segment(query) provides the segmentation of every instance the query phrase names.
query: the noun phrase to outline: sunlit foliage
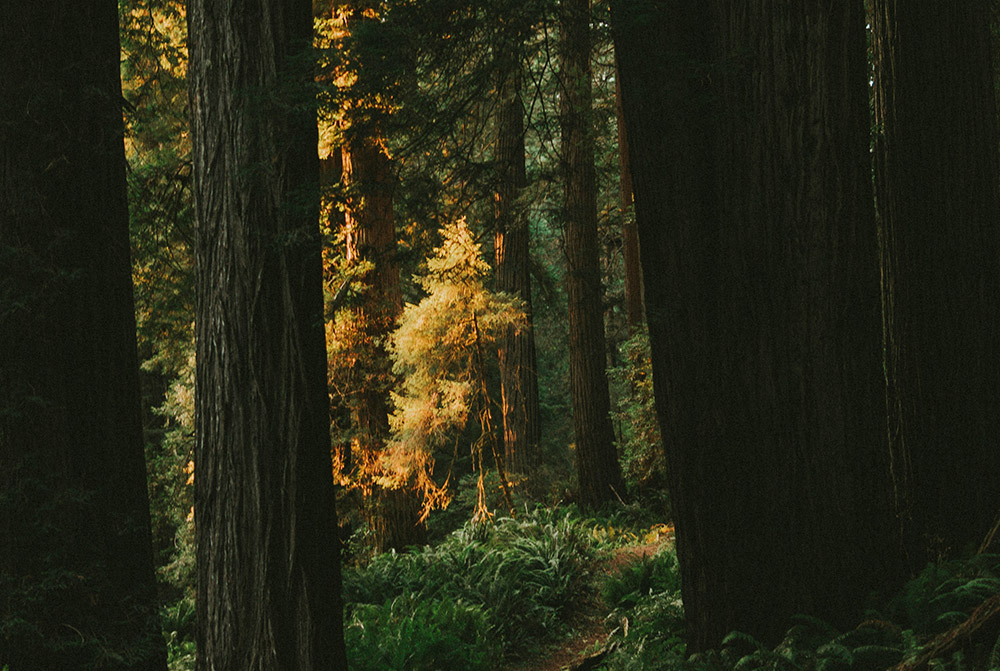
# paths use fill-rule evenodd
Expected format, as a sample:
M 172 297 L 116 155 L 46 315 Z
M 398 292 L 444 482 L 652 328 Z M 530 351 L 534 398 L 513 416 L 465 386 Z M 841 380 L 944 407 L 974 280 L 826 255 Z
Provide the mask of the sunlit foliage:
M 508 325 L 523 326 L 524 315 L 516 299 L 488 290 L 489 267 L 482 258 L 480 248 L 464 220 L 458 220 L 443 231 L 444 241 L 427 264 L 427 272 L 417 279 L 427 295 L 419 303 L 406 305 L 393 339 L 392 348 L 396 372 L 404 379 L 400 391 L 392 395 L 396 410 L 391 419 L 393 437 L 382 463 L 387 485 L 403 481 L 411 474 L 416 474 L 418 483 L 427 495 L 428 506 L 440 502 L 441 491 L 432 478 L 434 452 L 454 443 L 472 413 L 483 429 L 474 446 L 476 466 L 482 471 L 484 447 L 498 457 L 493 430 L 491 401 L 486 388 L 484 362 L 485 352 L 496 348 L 497 339 Z

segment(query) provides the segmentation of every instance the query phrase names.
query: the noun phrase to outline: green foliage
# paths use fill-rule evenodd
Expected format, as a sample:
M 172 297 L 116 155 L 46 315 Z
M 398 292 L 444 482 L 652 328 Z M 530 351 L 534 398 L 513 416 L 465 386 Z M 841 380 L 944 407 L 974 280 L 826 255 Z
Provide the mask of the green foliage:
M 190 143 L 188 131 L 186 70 L 187 64 L 186 29 L 183 3 L 177 0 L 121 0 L 119 6 L 121 30 L 123 95 L 126 102 L 126 155 L 128 162 L 128 191 L 133 264 L 133 279 L 140 355 L 170 378 L 184 366 L 193 338 L 193 219 L 190 183 Z
M 584 524 L 571 514 L 540 508 L 517 518 L 502 518 L 491 524 L 468 523 L 436 547 L 419 549 L 409 554 L 388 553 L 378 556 L 366 568 L 346 570 L 344 576 L 344 593 L 351 617 L 363 623 L 367 613 L 377 612 L 361 605 L 383 608 L 399 599 L 424 603 L 432 610 L 446 603 L 461 603 L 480 609 L 485 616 L 487 637 L 507 654 L 557 633 L 585 591 L 588 574 L 595 557 L 595 549 Z
M 654 401 L 650 349 L 648 332 L 644 328 L 622 343 L 620 349 L 622 360 L 621 366 L 609 368 L 608 375 L 616 400 L 612 415 L 620 428 L 618 447 L 622 463 L 623 473 L 630 488 L 640 494 L 665 488 L 666 466 Z
M 193 671 L 195 667 L 195 658 L 196 652 L 195 635 L 196 612 L 193 593 L 189 593 L 174 603 L 164 606 L 161 612 L 162 626 L 167 649 L 167 663 L 169 671 Z
M 487 617 L 482 607 L 460 601 L 425 601 L 409 596 L 401 596 L 379 605 L 359 604 L 354 607 L 345 626 L 345 637 L 349 654 L 350 668 L 362 671 L 439 671 L 475 671 L 493 669 L 497 653 L 491 641 Z
M 727 661 L 731 667 L 740 671 L 793 669 L 800 670 L 880 671 L 901 662 L 903 658 L 905 638 L 902 631 L 891 623 L 879 620 L 870 620 L 843 634 L 821 620 L 805 616 L 795 616 L 793 625 L 780 643 L 772 649 L 746 634 L 735 631 L 725 638 L 718 658 Z
M 616 606 L 608 619 L 614 628 L 608 642 L 611 649 L 603 667 L 612 671 L 647 671 L 655 669 L 678 669 L 696 671 L 880 671 L 916 657 L 931 638 L 966 620 L 973 609 L 1000 592 L 997 572 L 1000 567 L 1000 555 L 983 555 L 931 565 L 902 589 L 888 604 L 884 613 L 872 612 L 864 622 L 843 633 L 821 620 L 803 615 L 795 616 L 783 640 L 772 648 L 743 632 L 731 632 L 717 649 L 687 657 L 682 639 L 683 619 L 673 558 L 662 552 L 635 566 L 628 567 L 607 579 L 601 592 L 609 605 Z M 967 671 L 973 668 L 972 650 L 959 649 L 942 658 L 931 660 L 930 667 L 936 671 Z M 976 656 L 984 655 L 985 668 L 995 668 L 1000 655 L 1000 639 L 985 651 L 975 651 Z
M 665 547 L 651 557 L 643 556 L 639 562 L 626 566 L 606 580 L 601 589 L 601 595 L 606 604 L 615 609 L 633 609 L 643 597 L 656 593 L 679 594 L 680 584 L 676 558 L 672 550 Z
M 193 669 L 194 527 L 191 513 L 193 504 L 194 356 L 193 318 L 194 308 L 193 221 L 186 72 L 187 62 L 185 7 L 179 0 L 119 0 L 119 15 L 122 55 L 122 79 L 126 113 L 126 151 L 134 288 L 139 355 L 143 359 L 144 421 L 151 518 L 161 599 L 167 603 L 162 610 L 170 669 Z M 178 615 L 186 614 L 182 625 Z
M 962 560 L 946 561 L 928 565 L 916 578 L 907 583 L 899 594 L 891 600 L 887 608 L 887 617 L 913 631 L 920 639 L 933 636 L 966 619 L 973 609 L 988 598 L 1000 592 L 1000 554 L 981 554 Z
M 663 546 L 653 557 L 644 558 L 637 564 L 626 566 L 606 579 L 601 590 L 605 603 L 613 608 L 606 621 L 612 629 L 608 644 L 611 650 L 605 661 L 607 669 L 618 671 L 634 671 L 663 668 L 668 662 L 675 665 L 684 659 L 683 614 L 680 598 L 680 585 L 675 556 L 672 547 Z
M 186 364 L 166 393 L 163 404 L 153 412 L 163 418 L 164 426 L 158 440 L 147 444 L 146 452 L 152 524 L 160 556 L 156 558 L 160 576 L 172 598 L 194 588 L 193 499 L 194 405 L 194 357 L 192 351 Z

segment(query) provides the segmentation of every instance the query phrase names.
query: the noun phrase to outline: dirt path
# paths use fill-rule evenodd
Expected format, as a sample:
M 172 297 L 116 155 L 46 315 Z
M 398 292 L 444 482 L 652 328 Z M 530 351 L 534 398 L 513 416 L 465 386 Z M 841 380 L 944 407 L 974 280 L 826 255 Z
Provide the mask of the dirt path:
M 593 595 L 591 601 L 582 605 L 581 611 L 568 623 L 572 634 L 566 639 L 553 645 L 537 654 L 507 667 L 507 671 L 572 671 L 580 667 L 581 663 L 602 650 L 608 633 L 605 627 L 605 619 L 608 613 L 606 605 L 602 603 L 599 595 Z M 633 546 L 628 546 L 614 550 L 611 556 L 601 568 L 604 573 L 611 574 L 654 554 L 662 545 L 673 542 L 672 532 L 651 543 Z

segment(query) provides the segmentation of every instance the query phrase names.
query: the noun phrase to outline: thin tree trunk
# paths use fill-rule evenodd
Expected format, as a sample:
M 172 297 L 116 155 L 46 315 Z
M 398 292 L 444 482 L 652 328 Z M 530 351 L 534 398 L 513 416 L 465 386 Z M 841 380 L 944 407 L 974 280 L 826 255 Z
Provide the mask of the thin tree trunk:
M 577 468 L 581 503 L 591 506 L 625 497 L 625 492 L 610 419 L 610 401 L 606 370 L 605 340 L 597 232 L 596 181 L 594 159 L 590 54 L 590 0 L 563 0 L 561 4 L 561 68 L 562 88 L 560 117 L 565 180 L 567 274 L 566 278 L 569 309 L 569 352 Z
M 781 638 L 793 613 L 810 613 L 841 627 L 854 623 L 870 590 L 891 587 L 900 579 L 901 554 L 892 512 L 884 423 L 880 413 L 882 384 L 877 249 L 871 197 L 863 7 L 861 3 L 791 4 L 720 0 L 701 4 L 617 0 L 614 18 L 641 245 L 657 407 L 667 456 L 685 608 L 693 650 L 717 645 L 726 633 L 737 628 L 772 644 Z
M 642 291 L 642 275 L 639 254 L 639 237 L 633 210 L 633 187 L 628 154 L 627 131 L 625 123 L 621 97 L 621 82 L 616 58 L 616 114 L 618 133 L 620 190 L 620 211 L 623 223 L 622 236 L 623 241 L 624 289 L 626 312 L 626 318 L 629 334 L 633 335 L 645 325 L 644 305 Z
M 331 463 L 318 218 L 318 172 L 316 122 L 311 103 L 311 63 L 312 15 L 310 2 L 193 0 L 188 6 L 197 264 L 196 346 L 197 356 L 195 483 L 198 577 L 198 668 L 258 671 L 346 669 L 340 590 L 340 561 Z
M 143 444 L 129 245 L 116 2 L 79 3 L 60 1 L 52 3 L 13 3 L 6 7 L 0 30 L 0 268 L 0 665 L 17 671 L 104 668 L 153 671 L 166 669 L 155 588 Z M 112 655 L 122 661 L 105 667 Z
M 519 70 L 506 74 L 501 88 L 501 99 L 497 121 L 496 159 L 499 172 L 499 186 L 496 196 L 495 271 L 497 290 L 519 297 L 525 307 L 527 327 L 519 330 L 509 326 L 502 339 L 499 355 L 501 386 L 501 403 L 505 459 L 508 472 L 528 476 L 540 463 L 540 417 L 536 358 L 532 314 L 529 231 L 526 219 L 517 204 L 517 197 L 526 185 L 523 106 L 520 93 L 521 79 Z

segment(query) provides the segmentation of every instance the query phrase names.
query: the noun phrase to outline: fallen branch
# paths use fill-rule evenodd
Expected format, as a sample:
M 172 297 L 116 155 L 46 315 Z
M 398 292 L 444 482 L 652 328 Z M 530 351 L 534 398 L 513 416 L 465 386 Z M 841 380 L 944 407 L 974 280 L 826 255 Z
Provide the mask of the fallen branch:
M 922 652 L 913 659 L 893 667 L 891 671 L 923 671 L 932 660 L 947 656 L 959 650 L 975 644 L 984 643 L 991 647 L 995 641 L 997 630 L 1000 629 L 1000 593 L 990 598 L 975 609 L 965 621 L 931 640 Z M 995 626 L 983 631 L 989 624 Z

